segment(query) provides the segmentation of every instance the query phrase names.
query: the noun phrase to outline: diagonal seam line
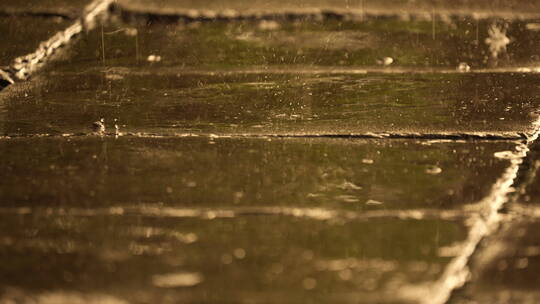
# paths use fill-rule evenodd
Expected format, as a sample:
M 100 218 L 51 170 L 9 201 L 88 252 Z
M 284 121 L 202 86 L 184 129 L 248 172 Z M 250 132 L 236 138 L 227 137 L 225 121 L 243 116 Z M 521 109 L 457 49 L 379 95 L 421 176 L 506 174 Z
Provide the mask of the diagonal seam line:
M 495 183 L 492 188 L 489 194 L 478 203 L 482 208 L 477 217 L 473 218 L 474 222 L 471 226 L 467 238 L 464 242 L 463 250 L 460 254 L 452 259 L 445 269 L 441 277 L 434 285 L 429 295 L 421 298 L 420 302 L 424 304 L 443 304 L 448 302 L 453 292 L 464 285 L 468 281 L 470 273 L 468 265 L 480 242 L 486 237 L 492 234 L 499 228 L 502 218 L 499 210 L 510 200 L 509 196 L 514 190 L 513 185 L 521 169 L 521 165 L 529 152 L 529 148 L 538 138 L 540 134 L 540 117 L 532 124 L 536 131 L 524 141 L 517 145 L 510 165 Z
M 11 79 L 16 81 L 21 80 L 25 80 L 33 73 L 42 68 L 45 62 L 51 59 L 58 50 L 72 42 L 76 36 L 85 30 L 89 30 L 93 28 L 101 15 L 108 13 L 114 0 L 96 0 L 85 7 L 82 17 L 64 30 L 58 32 L 46 41 L 41 42 L 37 49 L 32 53 L 19 57 L 15 58 L 13 62 L 6 71 L 2 72 L 7 74 L 7 83 L 4 87 L 12 83 Z

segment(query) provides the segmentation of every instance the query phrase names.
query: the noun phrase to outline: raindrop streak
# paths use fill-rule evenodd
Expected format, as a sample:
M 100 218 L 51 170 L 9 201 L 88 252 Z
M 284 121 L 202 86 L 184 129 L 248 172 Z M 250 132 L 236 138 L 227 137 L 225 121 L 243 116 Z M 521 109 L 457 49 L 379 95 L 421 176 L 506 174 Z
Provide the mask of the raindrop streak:
M 105 26 L 101 25 L 101 36 L 102 52 L 102 62 L 105 63 L 105 48 L 104 31 L 104 27 Z
M 436 20 L 435 12 L 435 8 L 432 8 L 432 39 L 435 40 L 436 38 L 436 27 L 435 20 L 436 22 L 435 18 Z

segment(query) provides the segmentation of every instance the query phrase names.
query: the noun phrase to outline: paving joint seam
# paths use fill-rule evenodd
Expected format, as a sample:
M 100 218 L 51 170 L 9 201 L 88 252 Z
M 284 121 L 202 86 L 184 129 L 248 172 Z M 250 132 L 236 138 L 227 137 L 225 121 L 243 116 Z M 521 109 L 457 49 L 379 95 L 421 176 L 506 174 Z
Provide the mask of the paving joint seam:
M 324 7 L 300 8 L 286 10 L 282 9 L 254 9 L 238 10 L 227 8 L 218 10 L 182 8 L 178 9 L 139 9 L 116 3 L 112 3 L 111 10 L 126 21 L 137 21 L 170 23 L 185 22 L 244 21 L 267 21 L 271 20 L 284 21 L 309 20 L 321 21 L 327 19 L 333 19 L 349 21 L 362 21 L 366 19 L 383 17 L 398 18 L 406 20 L 432 21 L 436 19 L 444 21 L 450 18 L 460 18 L 467 17 L 475 20 L 489 18 L 520 19 L 530 19 L 539 18 L 539 14 L 535 12 L 522 12 L 518 13 L 511 11 L 480 11 L 436 9 L 413 9 L 392 11 L 388 9 L 354 8 L 339 9 Z
M 49 134 L 50 133 L 38 134 L 8 134 L 0 135 L 0 140 L 5 140 L 21 138 L 63 138 L 86 137 L 112 137 L 116 138 L 121 137 L 158 138 L 181 138 L 192 137 L 225 138 L 307 138 L 364 139 L 405 139 L 428 140 L 455 141 L 518 141 L 528 137 L 525 133 L 494 134 L 488 133 L 370 133 L 342 134 L 236 134 L 188 133 L 158 133 L 136 132 L 102 133 L 88 132 L 89 133 L 81 132 L 79 133 Z
M 539 13 L 532 13 L 476 12 L 466 14 L 444 10 L 417 12 L 390 12 L 363 8 L 359 9 L 348 8 L 344 9 L 316 8 L 285 10 L 255 10 L 251 9 L 240 11 L 232 9 L 224 9 L 219 11 L 191 9 L 169 10 L 141 10 L 133 9 L 117 3 L 113 0 L 95 0 L 84 9 L 82 17 L 64 31 L 59 32 L 48 40 L 41 43 L 35 52 L 15 59 L 13 64 L 6 68 L 0 68 L 0 90 L 5 87 L 19 80 L 26 80 L 30 75 L 41 67 L 46 60 L 60 48 L 72 42 L 73 38 L 83 31 L 88 31 L 95 26 L 98 15 L 117 16 L 128 22 L 132 21 L 161 22 L 169 23 L 174 22 L 228 21 L 226 22 L 247 20 L 256 21 L 281 20 L 312 20 L 322 21 L 326 19 L 361 21 L 368 17 L 402 17 L 406 20 L 445 20 L 456 17 L 470 17 L 474 19 L 493 17 L 511 19 L 532 19 L 540 17 Z M 1 10 L 0 15 L 9 15 L 54 16 L 73 19 L 74 15 L 66 12 L 42 11 L 31 11 Z M 510 69 L 510 72 L 526 72 L 522 67 L 515 69 Z M 400 72 L 412 72 L 410 71 L 396 71 Z M 502 72 L 508 72 L 505 68 Z
M 60 208 L 4 207 L 0 207 L 0 214 L 27 215 L 41 216 L 59 215 L 82 216 L 98 216 L 131 215 L 154 217 L 189 218 L 211 219 L 218 218 L 233 218 L 243 216 L 286 216 L 325 221 L 363 221 L 373 219 L 386 219 L 417 220 L 436 219 L 453 221 L 462 220 L 471 212 L 459 209 L 449 210 L 427 209 L 392 210 L 380 210 L 352 211 L 322 208 L 290 207 L 274 207 L 270 206 L 250 207 L 219 208 L 203 207 L 198 208 L 182 207 L 166 207 L 159 204 L 149 204 L 140 206 L 123 206 L 88 208 Z
M 452 260 L 445 269 L 441 278 L 426 290 L 424 296 L 420 298 L 420 303 L 431 304 L 443 304 L 449 302 L 453 293 L 464 286 L 470 280 L 470 272 L 469 265 L 478 248 L 481 241 L 490 236 L 495 234 L 500 227 L 504 216 L 500 211 L 508 203 L 512 200 L 512 195 L 515 191 L 519 177 L 524 169 L 526 170 L 524 163 L 527 159 L 530 148 L 536 141 L 540 135 L 540 118 L 531 124 L 536 131 L 525 140 L 516 145 L 511 157 L 509 158 L 510 164 L 505 171 L 494 184 L 489 194 L 476 204 L 479 209 L 478 216 L 474 217 L 467 238 L 463 243 L 463 248 L 461 253 Z
M 0 68 L 0 90 L 17 81 L 27 80 L 29 76 L 44 66 L 46 62 L 51 60 L 58 51 L 64 47 L 72 43 L 74 39 L 83 31 L 88 31 L 94 28 L 101 17 L 106 17 L 114 0 L 96 0 L 86 6 L 81 17 L 70 26 L 64 30 L 57 33 L 47 40 L 40 43 L 36 51 L 26 55 L 15 58 L 12 64 L 6 68 Z
M 521 200 L 527 193 L 528 188 L 536 182 L 537 173 L 540 168 L 539 156 L 540 141 L 535 141 L 529 147 L 530 151 L 520 165 L 519 173 L 514 181 L 515 192 L 509 194 L 509 199 L 501 211 L 504 215 L 501 219 L 500 228 L 496 234 L 492 233 L 482 240 L 482 246 L 478 248 L 475 252 L 470 263 L 470 267 L 474 273 L 481 275 L 489 265 L 495 265 L 497 259 L 501 258 L 501 240 L 506 248 L 511 248 L 517 245 L 511 241 L 505 240 L 508 236 L 509 231 L 518 227 L 523 223 L 532 222 L 536 222 L 540 217 L 540 207 L 523 204 Z M 452 296 L 451 300 L 460 298 L 467 294 L 469 289 L 468 284 L 474 289 L 474 281 L 470 281 L 461 288 Z M 521 238 L 511 238 L 515 243 Z M 493 252 L 499 252 L 494 255 Z

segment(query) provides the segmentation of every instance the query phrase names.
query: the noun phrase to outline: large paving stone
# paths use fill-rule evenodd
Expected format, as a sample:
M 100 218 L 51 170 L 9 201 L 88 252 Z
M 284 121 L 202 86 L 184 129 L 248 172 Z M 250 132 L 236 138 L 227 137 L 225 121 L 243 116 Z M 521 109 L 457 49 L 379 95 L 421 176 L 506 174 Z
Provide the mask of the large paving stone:
M 0 198 L 3 207 L 95 207 L 134 206 L 163 203 L 167 206 L 192 207 L 263 207 L 270 211 L 272 207 L 334 208 L 357 211 L 369 210 L 446 209 L 459 209 L 464 205 L 478 201 L 490 191 L 491 185 L 508 165 L 508 161 L 494 157 L 496 152 L 514 149 L 514 142 L 477 142 L 463 143 L 402 140 L 320 139 L 213 139 L 208 137 L 163 139 L 127 137 L 101 139 L 96 136 L 88 138 L 25 138 L 1 140 L 0 145 L 3 157 L 0 162 L 4 182 L 0 186 Z
M 466 229 L 461 221 L 429 220 L 388 220 L 352 221 L 341 223 L 291 217 L 248 215 L 234 218 L 220 219 L 187 219 L 140 214 L 124 215 L 74 215 L 2 214 L 0 224 L 0 258 L 10 262 L 0 265 L 0 283 L 4 288 L 0 301 L 41 299 L 54 296 L 56 303 L 65 303 L 86 297 L 111 299 L 112 303 L 176 303 L 180 302 L 199 303 L 277 303 L 372 303 L 377 302 L 400 303 L 415 303 L 403 290 L 415 285 L 431 282 L 437 278 L 450 258 L 438 253 L 465 238 Z
M 11 262 L 0 265 L 0 285 L 4 288 L 0 301 L 44 301 L 51 298 L 57 301 L 109 301 L 113 303 L 184 302 L 222 303 L 225 299 L 232 302 L 281 303 L 353 303 L 364 302 L 413 303 L 420 299 L 410 292 L 437 280 L 457 251 L 451 250 L 467 237 L 467 204 L 475 203 L 490 191 L 491 185 L 510 162 L 493 157 L 495 152 L 512 149 L 514 142 L 454 142 L 399 140 L 303 139 L 173 138 L 96 137 L 3 138 L 0 142 L 0 178 L 0 258 Z
M 363 134 L 371 132 L 406 133 L 423 133 L 484 132 L 497 134 L 531 132 L 538 104 L 539 76 L 532 74 L 379 74 L 357 75 L 346 74 L 262 73 L 251 74 L 235 73 L 200 74 L 183 72 L 174 68 L 162 69 L 151 68 L 98 68 L 80 73 L 68 72 L 56 72 L 36 78 L 28 83 L 10 87 L 4 92 L 0 102 L 0 131 L 4 134 L 55 134 L 91 131 L 91 123 L 103 117 L 110 131 L 116 118 L 121 132 L 153 132 L 161 134 L 186 133 L 207 134 L 296 135 L 334 135 Z
M 467 65 L 472 71 L 485 70 L 535 70 L 539 63 L 540 33 L 537 20 L 509 20 L 498 18 L 449 17 L 445 19 L 428 20 L 418 19 L 406 20 L 395 17 L 372 17 L 362 21 L 330 18 L 320 20 L 226 21 L 184 23 L 181 19 L 174 19 L 174 15 L 164 15 L 163 19 L 150 15 L 123 15 L 119 13 L 129 24 L 115 22 L 105 29 L 103 38 L 101 30 L 94 31 L 74 50 L 73 59 L 85 64 L 102 62 L 104 48 L 106 65 L 140 65 L 151 55 L 160 56 L 161 60 L 151 62 L 153 66 L 166 67 L 173 65 L 200 69 L 272 67 L 303 68 L 317 66 L 355 70 L 381 70 L 386 72 L 443 70 L 447 72 L 456 71 L 462 62 L 462 71 L 468 70 Z M 81 68 L 77 64 L 72 68 Z
M 527 157 L 521 167 L 518 175 L 514 182 L 515 192 L 505 207 L 502 217 L 501 227 L 486 238 L 478 249 L 470 263 L 472 273 L 470 283 L 456 293 L 450 303 L 536 303 L 540 301 L 538 270 L 540 266 L 540 238 L 537 232 L 540 226 L 540 209 L 537 205 L 540 201 L 538 192 L 540 163 L 538 160 L 540 149 L 538 142 L 534 142 L 530 147 Z
M 482 43 L 483 55 L 469 59 L 485 66 L 500 64 L 507 67 L 500 70 L 492 66 L 477 73 L 460 73 L 455 70 L 462 45 L 452 43 L 443 51 L 451 57 L 434 59 L 426 55 L 412 37 L 414 26 L 408 29 L 398 22 L 395 26 L 392 20 L 376 20 L 370 25 L 332 21 L 325 23 L 302 23 L 298 29 L 290 22 L 284 31 L 270 33 L 242 23 L 212 23 L 193 28 L 176 25 L 163 25 L 132 27 L 120 23 L 90 32 L 66 52 L 64 59 L 28 83 L 9 88 L 2 96 L 1 133 L 22 134 L 88 132 L 92 122 L 104 117 L 111 128 L 116 118 L 123 131 L 130 132 L 301 135 L 366 133 L 370 132 L 443 133 L 447 132 L 530 133 L 538 106 L 538 75 L 534 73 L 500 73 L 520 62 L 534 63 L 535 32 L 527 30 L 522 23 L 512 23 L 509 27 L 531 34 L 512 41 L 514 45 L 533 43 L 531 48 L 509 49 L 495 61 L 491 61 L 488 48 Z M 379 30 L 390 35 L 377 43 L 383 48 L 366 46 L 354 37 L 363 26 L 368 36 Z M 385 54 L 385 47 L 396 61 L 395 66 L 368 68 L 376 64 L 376 57 Z M 403 60 L 393 53 L 403 51 Z M 335 40 L 320 40 L 324 35 Z M 422 68 L 424 58 L 429 69 Z M 402 38 L 404 45 L 394 44 Z

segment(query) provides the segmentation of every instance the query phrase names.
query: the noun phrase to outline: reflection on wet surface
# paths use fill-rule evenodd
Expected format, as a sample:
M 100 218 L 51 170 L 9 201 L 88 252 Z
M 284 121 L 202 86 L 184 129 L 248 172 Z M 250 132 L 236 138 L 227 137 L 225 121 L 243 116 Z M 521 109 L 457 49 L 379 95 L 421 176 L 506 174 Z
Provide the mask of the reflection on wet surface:
M 538 99 L 538 20 L 436 13 L 440 3 L 433 1 L 431 14 L 384 15 L 330 11 L 301 14 L 283 12 L 245 21 L 241 12 L 186 11 L 184 16 L 128 11 L 141 5 L 136 1 L 122 1 L 112 9 L 112 20 L 81 36 L 41 73 L 28 82 L 10 86 L 0 94 L 0 136 L 0 198 L 0 258 L 10 262 L 0 265 L 0 302 L 75 303 L 149 303 L 162 302 L 217 303 L 227 299 L 243 303 L 417 303 L 446 302 L 445 297 L 462 284 L 470 257 L 486 262 L 474 271 L 480 280 L 453 300 L 462 301 L 470 290 L 483 290 L 469 299 L 484 299 L 484 284 L 504 286 L 492 299 L 534 299 L 537 244 L 533 234 L 540 211 L 536 203 L 534 153 L 528 155 L 527 145 L 536 139 Z M 510 225 L 498 241 L 477 249 L 480 242 L 502 223 L 498 211 L 508 201 L 515 180 L 520 205 L 510 209 L 513 216 L 527 214 L 527 219 Z M 0 19 L 0 27 L 24 23 L 43 19 Z M 4 57 L 10 60 L 24 50 L 8 48 Z M 10 31 L 9 42 L 24 37 L 41 41 Z M 215 0 L 210 6 L 217 9 L 224 4 Z M 318 6 L 336 2 L 316 0 Z M 485 11 L 486 2 L 475 5 Z
M 429 283 L 437 279 L 466 236 L 462 206 L 482 198 L 509 162 L 494 156 L 495 152 L 512 149 L 515 142 L 464 142 L 397 140 L 297 139 L 170 138 L 96 138 L 30 138 L 4 139 L 0 143 L 3 156 L 0 165 L 5 178 L 0 188 L 0 229 L 0 256 L 12 262 L 1 267 L 1 285 L 10 287 L 4 295 L 6 299 L 21 297 L 37 299 L 48 296 L 71 299 L 112 297 L 115 301 L 142 303 L 157 301 L 218 302 L 225 298 L 241 301 L 297 303 L 305 301 L 355 303 L 360 295 L 368 302 L 385 301 L 409 302 L 408 288 Z M 26 269 L 34 273 L 32 277 L 18 275 Z M 79 291 L 83 294 L 63 294 L 61 290 Z
M 306 301 L 356 303 L 359 295 L 378 301 L 399 300 L 395 293 L 399 288 L 434 280 L 440 273 L 449 257 L 439 255 L 440 251 L 464 238 L 465 229 L 460 222 L 432 220 L 409 221 L 377 220 L 354 222 L 340 224 L 308 220 L 273 217 L 246 216 L 236 220 L 218 219 L 209 222 L 192 219 L 170 219 L 159 217 L 130 216 L 116 217 L 40 216 L 23 215 L 4 217 L 1 222 L 0 257 L 11 262 L 0 267 L 3 274 L 0 284 L 25 289 L 27 294 L 38 293 L 44 290 L 77 290 L 89 294 L 105 294 L 135 303 L 160 302 L 170 299 L 193 302 L 219 302 L 226 298 L 240 301 L 295 303 Z M 20 271 L 31 272 L 33 276 L 20 276 Z
M 515 190 L 503 211 L 501 228 L 494 234 L 488 237 L 477 251 L 471 263 L 473 274 L 473 281 L 454 295 L 450 303 L 537 303 L 540 299 L 537 286 L 540 282 L 538 276 L 540 249 L 540 241 L 536 232 L 539 226 L 540 210 L 537 205 L 538 199 L 538 172 L 540 165 L 538 160 L 539 144 L 535 142 L 529 146 L 530 150 L 522 165 L 517 178 L 514 182 Z
M 531 149 L 530 155 L 523 174 L 522 173 L 521 180 L 522 180 L 521 187 L 518 192 L 519 196 L 516 198 L 517 202 L 523 204 L 524 209 L 528 208 L 535 209 L 540 203 L 540 194 L 539 190 L 540 180 L 540 160 L 539 162 L 540 154 L 540 144 L 535 144 Z
M 375 19 L 364 22 L 347 22 L 343 21 L 266 23 L 258 26 L 248 22 L 218 22 L 190 25 L 160 25 L 135 27 L 119 23 L 92 31 L 67 51 L 67 58 L 46 75 L 8 91 L 0 105 L 2 132 L 8 134 L 88 132 L 91 123 L 102 118 L 128 132 L 246 134 L 342 134 L 376 132 L 413 132 L 430 133 L 453 132 L 529 132 L 538 106 L 537 73 L 524 73 L 535 69 L 538 31 L 524 20 L 506 24 L 488 21 L 449 21 L 438 27 L 440 36 L 433 41 L 430 22 Z M 500 73 L 499 69 L 516 68 L 519 73 Z M 477 69 L 482 69 L 483 73 L 470 73 Z
M 55 138 L 2 140 L 0 144 L 4 157 L 0 162 L 1 171 L 8 177 L 0 186 L 0 194 L 4 207 L 111 207 L 164 203 L 163 207 L 279 207 L 304 207 L 329 209 L 366 210 L 452 208 L 475 202 L 483 197 L 509 162 L 493 156 L 495 152 L 513 149 L 514 142 L 479 142 L 475 143 L 391 141 L 328 139 L 224 139 L 200 138 L 170 139 L 136 138 L 102 139 L 96 137 L 87 139 L 69 139 Z
M 490 239 L 486 248 L 481 249 L 475 262 L 475 279 L 467 288 L 456 295 L 451 303 L 469 303 L 473 301 L 480 303 L 537 303 L 540 299 L 538 270 L 540 266 L 540 243 L 537 232 L 540 227 L 537 214 L 536 219 L 513 222 L 507 222 L 503 228 L 496 237 Z
M 449 17 L 443 20 L 403 20 L 399 18 L 370 18 L 363 21 L 353 21 L 329 19 L 322 21 L 287 21 L 283 20 L 193 22 L 185 24 L 179 19 L 177 24 L 161 24 L 144 16 L 135 18 L 135 22 L 123 23 L 114 22 L 105 29 L 103 40 L 105 44 L 105 63 L 109 65 L 132 65 L 136 64 L 166 67 L 171 65 L 193 67 L 199 69 L 232 68 L 258 66 L 327 66 L 335 68 L 367 68 L 371 69 L 420 71 L 433 68 L 465 72 L 469 69 L 459 69 L 460 63 L 466 64 L 471 71 L 487 69 L 500 69 L 522 67 L 534 70 L 538 64 L 539 37 L 538 20 L 475 19 L 464 17 Z M 101 31 L 94 31 L 78 45 L 74 58 L 82 64 L 88 64 L 87 59 L 102 60 L 101 47 Z M 159 61 L 146 62 L 150 55 L 159 56 Z
M 453 132 L 529 132 L 535 115 L 530 115 L 539 105 L 537 83 L 540 77 L 533 74 L 400 74 L 338 75 L 270 74 L 201 75 L 178 73 L 174 68 L 165 70 L 150 68 L 136 69 L 110 68 L 98 71 L 54 74 L 47 78 L 37 78 L 28 84 L 9 88 L 0 106 L 0 129 L 5 134 L 24 134 L 90 132 L 92 123 L 103 117 L 110 131 L 116 123 L 122 132 L 138 132 L 214 134 L 273 134 L 296 135 L 341 134 L 376 132 L 417 132 L 430 133 Z

